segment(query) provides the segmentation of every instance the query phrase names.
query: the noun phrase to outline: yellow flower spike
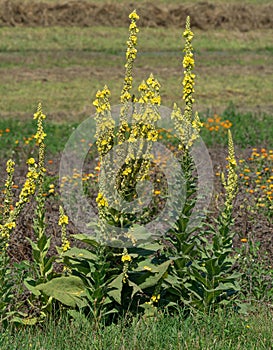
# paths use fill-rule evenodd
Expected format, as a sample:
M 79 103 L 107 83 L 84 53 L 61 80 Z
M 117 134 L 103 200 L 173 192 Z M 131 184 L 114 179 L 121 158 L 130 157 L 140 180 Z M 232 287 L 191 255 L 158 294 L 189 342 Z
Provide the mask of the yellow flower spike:
M 103 90 L 99 90 L 96 94 L 96 99 L 93 103 L 96 108 L 96 114 L 95 118 L 96 122 L 96 132 L 95 136 L 97 140 L 96 143 L 100 158 L 100 161 L 105 154 L 111 150 L 113 144 L 114 134 L 115 121 L 113 119 L 111 115 L 111 108 L 109 98 L 111 95 L 110 91 L 106 85 L 105 85 Z
M 124 82 L 120 97 L 121 102 L 123 105 L 120 112 L 120 126 L 118 134 L 118 142 L 122 144 L 125 140 L 125 132 L 123 129 L 123 124 L 128 122 L 127 119 L 127 114 L 126 112 L 129 107 L 128 103 L 132 100 L 131 92 L 133 79 L 132 77 L 132 73 L 134 62 L 136 58 L 137 52 L 136 45 L 137 47 L 137 34 L 139 31 L 136 22 L 139 18 L 135 10 L 128 16 L 131 21 L 129 28 L 129 38 L 127 42 L 126 60 L 125 67 L 125 73 Z
M 186 29 L 183 34 L 183 35 L 186 40 L 185 47 L 184 52 L 185 50 L 185 55 L 183 59 L 183 66 L 185 69 L 184 74 L 184 78 L 182 83 L 183 87 L 183 100 L 185 100 L 186 105 L 184 113 L 189 115 L 191 119 L 192 110 L 192 106 L 194 101 L 193 97 L 195 81 L 194 82 L 195 76 L 196 75 L 192 73 L 192 68 L 194 67 L 193 48 L 191 42 L 193 38 L 193 34 L 190 27 L 190 18 L 191 17 L 187 16 L 186 21 Z
M 184 50 L 185 54 L 184 58 L 182 63 L 184 68 L 184 77 L 182 83 L 183 89 L 183 93 L 182 97 L 185 103 L 184 114 L 181 110 L 175 103 L 171 117 L 174 121 L 175 129 L 179 138 L 181 140 L 181 144 L 177 147 L 180 149 L 187 149 L 191 147 L 193 143 L 199 136 L 200 130 L 203 125 L 200 121 L 197 112 L 193 118 L 192 111 L 194 100 L 193 95 L 195 91 L 194 89 L 195 81 L 195 75 L 192 71 L 194 65 L 193 48 L 191 42 L 194 35 L 190 27 L 190 17 L 188 16 L 186 20 L 186 27 L 183 35 L 186 41 Z M 210 126 L 209 123 L 214 121 L 211 119 L 206 126 L 206 127 L 214 130 L 214 126 Z
M 61 236 L 62 242 L 61 253 L 63 253 L 70 249 L 70 242 L 67 237 L 67 232 L 66 227 L 68 224 L 68 217 L 69 216 L 65 215 L 64 210 L 62 206 L 60 206 L 59 209 L 59 221 L 58 223 L 61 227 Z
M 227 209 L 232 209 L 232 203 L 237 193 L 238 187 L 238 176 L 236 172 L 237 164 L 235 156 L 234 146 L 232 138 L 232 135 L 230 130 L 228 130 L 228 172 L 227 179 L 224 178 L 224 174 L 222 180 L 226 193 L 225 205 Z

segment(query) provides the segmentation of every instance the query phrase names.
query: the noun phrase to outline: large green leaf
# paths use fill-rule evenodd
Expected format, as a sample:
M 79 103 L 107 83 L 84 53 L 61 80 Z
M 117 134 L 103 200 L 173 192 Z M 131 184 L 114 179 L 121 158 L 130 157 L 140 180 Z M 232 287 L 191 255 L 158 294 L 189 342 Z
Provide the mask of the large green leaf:
M 111 289 L 108 293 L 108 295 L 114 299 L 114 300 L 120 304 L 121 304 L 121 295 L 123 286 L 123 282 L 124 274 L 122 273 L 116 277 L 109 285 L 109 286 Z
M 97 256 L 93 253 L 86 249 L 76 248 L 78 247 L 73 247 L 64 253 L 63 252 L 63 257 L 68 257 L 74 259 L 84 259 L 96 261 L 97 260 Z
M 76 307 L 77 306 L 82 307 L 86 305 L 86 301 L 84 301 L 82 297 L 85 296 L 85 286 L 83 282 L 79 277 L 75 276 L 63 276 L 61 277 L 55 278 L 48 282 L 40 285 L 36 286 L 36 289 L 42 292 L 48 296 L 52 296 L 54 298 L 58 300 L 65 305 L 72 307 Z
M 166 261 L 160 265 L 156 266 L 157 273 L 155 275 L 151 275 L 142 283 L 139 286 L 142 290 L 146 288 L 149 288 L 155 286 L 159 281 L 166 273 L 172 261 L 173 260 L 169 260 L 167 261 Z
M 73 235 L 72 236 L 72 237 L 78 240 L 80 240 L 80 241 L 90 245 L 93 247 L 98 247 L 99 243 L 96 241 L 92 239 L 90 239 L 90 236 L 82 234 L 75 234 Z

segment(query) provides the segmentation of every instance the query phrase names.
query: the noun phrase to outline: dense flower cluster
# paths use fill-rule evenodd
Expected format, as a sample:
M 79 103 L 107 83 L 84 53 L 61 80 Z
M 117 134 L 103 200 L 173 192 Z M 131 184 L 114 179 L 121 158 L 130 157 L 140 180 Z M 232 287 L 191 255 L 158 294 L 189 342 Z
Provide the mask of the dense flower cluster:
M 195 81 L 194 83 L 195 76 L 196 75 L 192 73 L 192 69 L 194 68 L 195 61 L 194 63 L 193 53 L 192 40 L 194 35 L 193 34 L 190 27 L 190 19 L 191 18 L 187 17 L 186 22 L 186 28 L 183 34 L 183 35 L 186 40 L 185 47 L 184 52 L 185 50 L 185 55 L 183 59 L 183 66 L 185 70 L 184 73 L 184 78 L 182 83 L 183 85 L 183 100 L 184 98 L 186 104 L 185 113 L 191 115 L 192 113 L 192 106 L 194 102 L 193 96 Z
M 4 203 L 3 218 L 4 222 L 9 216 L 10 208 L 12 206 L 12 202 L 13 194 L 12 195 L 13 179 L 14 170 L 15 162 L 10 159 L 9 161 L 8 159 L 6 166 L 7 178 L 5 182 L 5 192 L 4 190 L 5 196 Z
M 104 196 L 101 192 L 99 192 L 97 197 L 96 200 L 96 201 L 98 205 L 98 207 L 107 207 L 108 205 L 107 199 Z
M 70 249 L 70 242 L 67 237 L 67 234 L 66 227 L 68 224 L 68 217 L 69 216 L 65 215 L 64 210 L 62 206 L 60 206 L 59 209 L 59 213 L 60 213 L 59 217 L 59 221 L 58 223 L 61 227 L 61 232 L 62 246 L 61 248 L 63 253 Z
M 129 38 L 127 42 L 126 61 L 126 62 L 125 66 L 126 70 L 123 89 L 122 88 L 121 96 L 120 98 L 122 103 L 127 102 L 125 101 L 130 101 L 131 97 L 130 90 L 131 92 L 132 86 L 132 72 L 134 60 L 136 59 L 137 49 L 136 50 L 137 42 L 137 34 L 139 30 L 136 23 L 139 18 L 135 10 L 128 16 L 131 21 L 129 28 Z
M 193 118 L 192 106 L 193 108 L 194 99 L 193 97 L 195 81 L 194 80 L 196 75 L 191 72 L 194 67 L 194 63 L 192 41 L 194 35 L 190 27 L 190 19 L 191 18 L 187 17 L 186 22 L 186 28 L 183 35 L 186 40 L 184 52 L 185 54 L 183 61 L 184 72 L 184 76 L 182 84 L 183 86 L 183 99 L 185 102 L 185 108 L 183 114 L 181 110 L 175 103 L 171 117 L 174 121 L 175 130 L 176 130 L 178 138 L 181 140 L 181 144 L 179 146 L 180 149 L 187 149 L 192 146 L 193 142 L 199 137 L 200 130 L 203 125 L 201 122 L 197 113 L 196 112 Z
M 223 172 L 221 176 L 222 182 L 226 192 L 225 203 L 226 208 L 231 211 L 233 207 L 233 201 L 237 193 L 238 189 L 238 176 L 236 171 L 237 169 L 237 164 L 235 156 L 234 147 L 234 146 L 230 130 L 228 130 L 228 158 L 227 156 L 228 164 L 228 174 L 226 178 Z
M 138 89 L 141 93 L 141 96 L 138 102 L 141 103 L 149 103 L 153 105 L 160 105 L 161 103 L 161 99 L 159 91 L 161 86 L 159 82 L 154 77 L 152 73 L 149 78 L 145 81 L 144 81 L 139 85 Z
M 37 110 L 33 117 L 34 120 L 37 120 L 37 131 L 34 137 L 36 140 L 38 144 L 44 143 L 43 142 L 46 136 L 46 134 L 44 131 L 42 121 L 46 118 L 45 114 L 42 113 L 42 107 L 40 103 L 39 104 Z
M 105 86 L 103 90 L 97 92 L 95 101 L 93 103 L 96 108 L 96 114 L 95 118 L 97 127 L 96 128 L 96 134 L 95 136 L 97 140 L 96 143 L 97 147 L 100 157 L 104 155 L 112 148 L 114 135 L 114 131 L 115 123 L 111 116 L 109 98 L 111 94 L 107 86 Z

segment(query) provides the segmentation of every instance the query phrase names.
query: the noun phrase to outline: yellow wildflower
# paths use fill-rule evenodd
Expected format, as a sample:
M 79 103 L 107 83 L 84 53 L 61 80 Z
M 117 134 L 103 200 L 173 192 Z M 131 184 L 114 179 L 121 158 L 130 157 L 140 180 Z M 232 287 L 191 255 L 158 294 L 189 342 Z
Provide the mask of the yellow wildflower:
M 60 215 L 60 216 L 58 224 L 58 225 L 62 226 L 60 225 L 68 225 L 68 216 L 64 214 Z
M 27 164 L 33 165 L 34 163 L 35 165 L 35 159 L 34 158 L 30 158 L 27 160 Z
M 14 222 L 9 222 L 4 225 L 4 226 L 11 230 L 11 229 L 16 227 L 16 223 Z
M 156 295 L 153 295 L 151 298 L 151 302 L 157 303 L 158 301 L 159 303 L 160 298 L 160 294 Z
M 121 260 L 123 263 L 129 261 L 127 262 L 131 262 L 132 259 L 130 255 L 128 254 L 124 254 L 126 255 L 122 255 Z
M 97 203 L 99 207 L 107 207 L 108 205 L 108 204 L 107 200 L 101 192 L 99 192 L 97 197 L 96 200 Z
M 134 10 L 131 14 L 130 12 L 129 19 L 138 20 L 139 18 L 139 17 L 136 12 L 136 10 Z

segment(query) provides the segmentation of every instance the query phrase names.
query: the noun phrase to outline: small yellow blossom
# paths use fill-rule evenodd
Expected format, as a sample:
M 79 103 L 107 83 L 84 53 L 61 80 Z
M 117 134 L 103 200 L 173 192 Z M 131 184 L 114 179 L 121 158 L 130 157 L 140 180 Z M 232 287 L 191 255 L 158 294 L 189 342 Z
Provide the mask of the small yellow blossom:
M 136 12 L 136 10 L 134 10 L 131 14 L 130 12 L 129 19 L 138 20 L 139 18 L 139 17 Z
M 27 164 L 31 165 L 35 164 L 35 159 L 34 158 L 30 158 L 27 160 Z
M 68 225 L 68 216 L 64 214 L 62 215 L 60 215 L 60 216 L 58 224 L 61 226 L 62 225 Z
M 128 261 L 129 262 L 133 261 L 132 260 L 131 256 L 128 254 L 126 254 L 122 256 L 121 259 L 121 260 L 123 263 Z
M 9 222 L 4 225 L 4 226 L 11 230 L 11 229 L 16 227 L 16 223 L 14 222 Z
M 107 207 L 108 205 L 108 204 L 107 200 L 101 192 L 99 192 L 97 197 L 96 200 L 97 203 L 99 207 Z
M 151 302 L 157 303 L 158 301 L 159 303 L 160 298 L 160 294 L 156 295 L 153 295 L 151 298 Z

